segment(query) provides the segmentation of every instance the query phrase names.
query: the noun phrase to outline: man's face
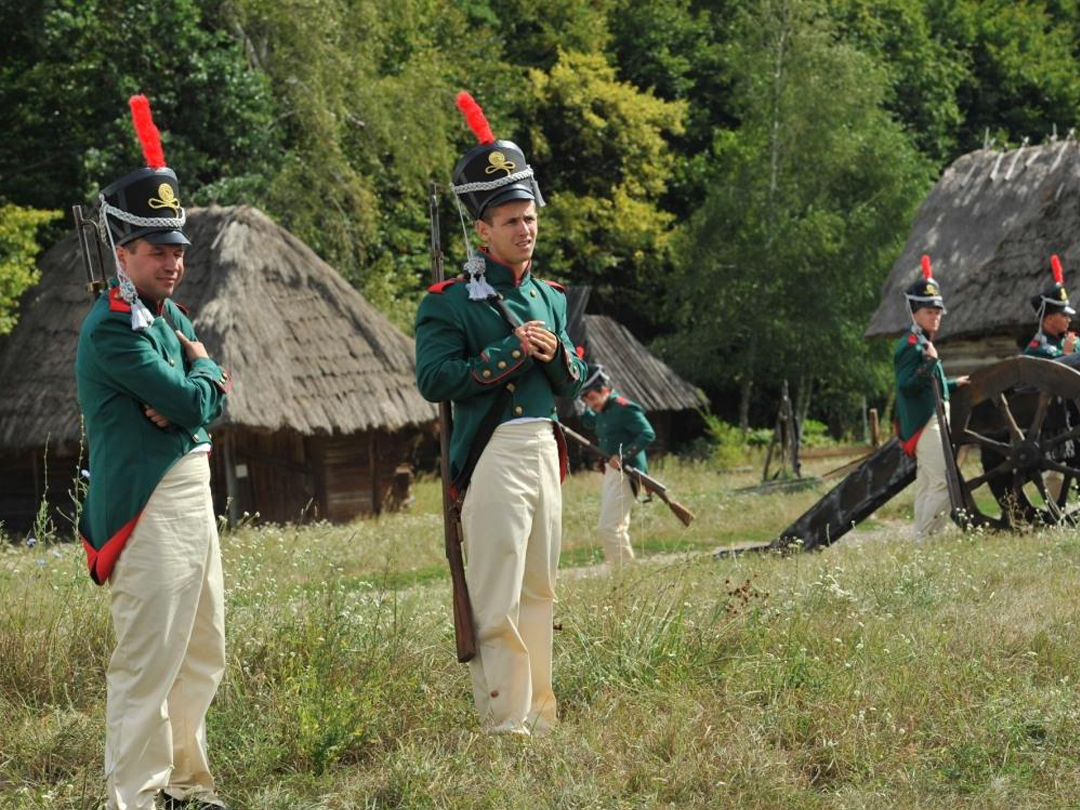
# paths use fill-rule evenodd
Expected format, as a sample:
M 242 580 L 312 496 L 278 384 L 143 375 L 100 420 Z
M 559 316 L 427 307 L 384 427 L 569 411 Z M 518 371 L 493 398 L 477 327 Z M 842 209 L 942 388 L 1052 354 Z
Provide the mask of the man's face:
M 1057 312 L 1044 317 L 1043 324 L 1043 331 L 1054 336 L 1059 336 L 1063 334 L 1068 330 L 1071 321 L 1069 316 L 1061 312 Z
M 611 390 L 610 388 L 605 386 L 598 389 L 591 389 L 585 392 L 581 398 L 590 409 L 596 412 L 602 409 L 606 402 Z
M 165 244 L 161 245 L 149 243 L 139 239 L 125 246 L 117 247 L 117 254 L 122 268 L 131 279 L 141 294 L 157 302 L 172 296 L 184 273 L 184 245 Z
M 535 203 L 530 200 L 516 200 L 498 206 L 490 214 L 491 224 L 481 219 L 476 222 L 477 232 L 483 242 L 487 244 L 493 257 L 510 266 L 525 264 L 530 260 L 533 254 L 537 232 L 537 216 Z
M 923 330 L 934 334 L 938 329 L 940 325 L 942 314 L 942 310 L 937 307 L 920 307 L 914 314 L 915 321 Z

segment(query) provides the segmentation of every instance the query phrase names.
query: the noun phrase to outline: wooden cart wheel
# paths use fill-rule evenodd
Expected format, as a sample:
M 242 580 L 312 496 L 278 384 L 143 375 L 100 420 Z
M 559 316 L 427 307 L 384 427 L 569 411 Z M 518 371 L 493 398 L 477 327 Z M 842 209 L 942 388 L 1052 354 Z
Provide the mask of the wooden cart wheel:
M 963 447 L 977 448 L 983 473 L 967 477 L 960 471 L 961 488 L 965 503 L 964 516 L 969 525 L 1011 529 L 1039 523 L 1055 523 L 1080 520 L 1080 509 L 1075 509 L 1080 478 L 1080 373 L 1062 363 L 1023 356 L 1012 358 L 972 374 L 970 384 L 958 390 L 953 398 L 950 425 L 954 456 L 960 460 Z M 998 509 L 992 510 L 986 492 L 990 494 Z

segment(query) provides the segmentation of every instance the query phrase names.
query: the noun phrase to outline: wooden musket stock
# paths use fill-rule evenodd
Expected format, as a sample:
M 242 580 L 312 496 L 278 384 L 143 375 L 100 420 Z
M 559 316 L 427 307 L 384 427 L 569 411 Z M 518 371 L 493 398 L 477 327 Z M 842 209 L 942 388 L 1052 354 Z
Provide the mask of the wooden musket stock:
M 449 469 L 449 451 L 451 431 L 451 409 L 449 401 L 439 402 L 440 472 L 442 483 L 442 493 L 445 551 L 450 570 L 452 583 L 453 615 L 457 658 L 460 663 L 468 663 L 476 655 L 476 643 L 471 605 L 469 597 L 462 554 L 462 537 L 459 511 L 452 493 Z M 444 281 L 443 259 L 438 216 L 438 193 L 436 184 L 432 182 L 429 199 L 429 209 L 431 233 L 431 259 L 433 284 Z
M 673 500 L 668 496 L 666 487 L 660 482 L 630 465 L 623 463 L 622 468 L 625 473 L 635 479 L 646 491 L 659 497 L 669 508 L 684 526 L 689 526 L 695 516 L 691 511 L 678 502 Z M 563 434 L 572 439 L 599 458 L 607 460 L 609 456 L 587 440 L 588 439 L 562 424 Z

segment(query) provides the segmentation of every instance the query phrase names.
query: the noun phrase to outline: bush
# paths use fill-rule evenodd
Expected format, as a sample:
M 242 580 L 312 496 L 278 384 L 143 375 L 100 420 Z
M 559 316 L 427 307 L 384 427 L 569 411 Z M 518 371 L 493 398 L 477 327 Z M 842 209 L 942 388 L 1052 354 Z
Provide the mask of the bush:
M 703 412 L 702 416 L 705 423 L 711 450 L 708 460 L 720 469 L 726 469 L 740 465 L 746 462 L 747 452 L 747 445 L 741 430 L 716 416 Z

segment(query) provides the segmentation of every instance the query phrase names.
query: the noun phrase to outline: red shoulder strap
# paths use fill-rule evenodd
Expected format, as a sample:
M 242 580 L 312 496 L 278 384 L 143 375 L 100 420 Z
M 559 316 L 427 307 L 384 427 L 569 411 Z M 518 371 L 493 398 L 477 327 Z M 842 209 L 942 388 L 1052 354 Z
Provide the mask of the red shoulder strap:
M 462 278 L 464 277 L 458 276 L 433 284 L 428 287 L 428 292 L 435 294 L 443 294 L 447 288 L 464 279 Z
M 118 286 L 112 288 L 109 293 L 109 309 L 113 312 L 118 312 L 131 313 L 131 305 L 124 301 L 120 296 L 120 288 Z
M 540 279 L 554 289 L 566 295 L 566 287 L 563 285 L 555 281 L 547 279 Z

